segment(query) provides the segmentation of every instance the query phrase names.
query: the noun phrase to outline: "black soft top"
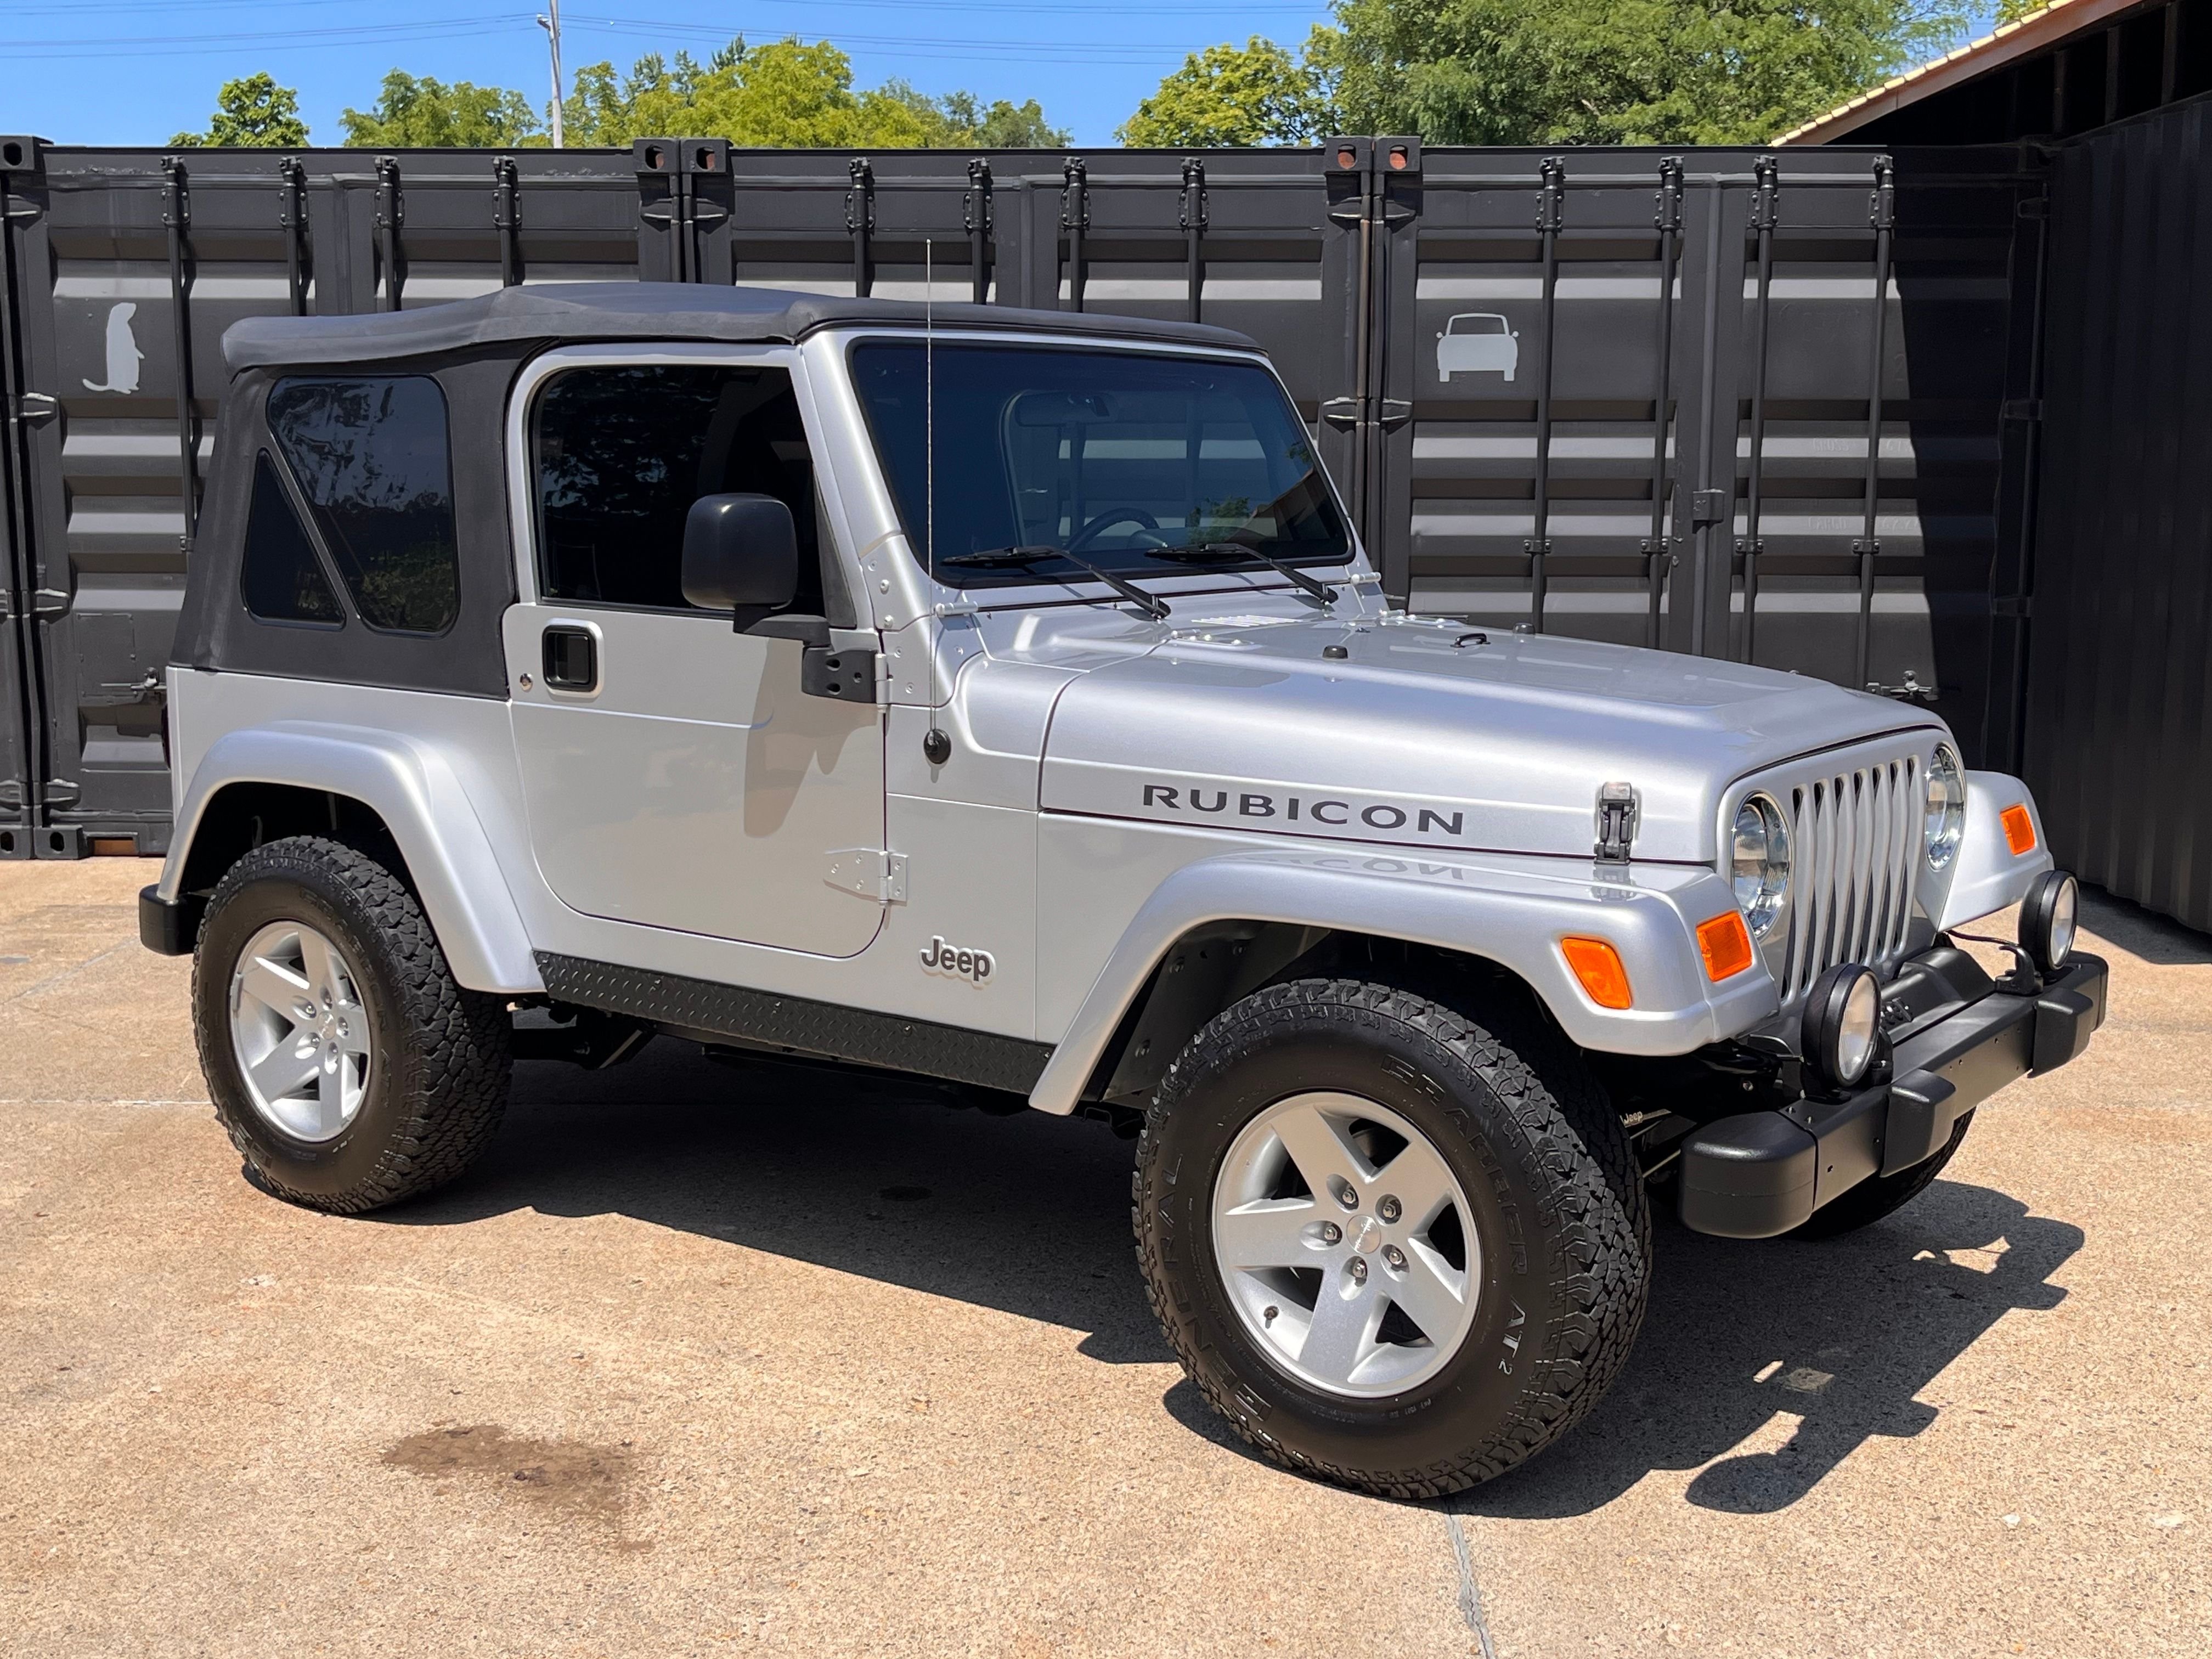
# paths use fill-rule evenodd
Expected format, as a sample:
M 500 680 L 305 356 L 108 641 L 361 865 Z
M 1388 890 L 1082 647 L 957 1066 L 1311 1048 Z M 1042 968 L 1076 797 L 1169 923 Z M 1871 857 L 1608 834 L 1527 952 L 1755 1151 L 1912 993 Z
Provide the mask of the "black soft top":
M 374 362 L 452 352 L 495 343 L 662 338 L 790 343 L 825 327 L 867 325 L 921 328 L 927 319 L 944 329 L 1039 331 L 1257 350 L 1255 343 L 1240 332 L 1209 325 L 1098 314 L 953 302 L 927 307 L 918 301 L 831 297 L 782 290 L 648 282 L 522 284 L 470 299 L 398 313 L 299 318 L 264 316 L 245 319 L 227 330 L 222 344 L 229 370 Z

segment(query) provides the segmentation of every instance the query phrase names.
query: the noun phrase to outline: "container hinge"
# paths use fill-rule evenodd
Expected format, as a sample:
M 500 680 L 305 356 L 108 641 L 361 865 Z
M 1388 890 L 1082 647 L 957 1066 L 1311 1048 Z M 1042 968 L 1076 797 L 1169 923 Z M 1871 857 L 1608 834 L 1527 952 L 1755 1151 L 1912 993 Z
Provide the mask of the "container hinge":
M 1727 522 L 1730 515 L 1729 491 L 1723 489 L 1700 489 L 1691 492 L 1692 523 L 1693 530 Z
M 1360 423 L 1362 398 L 1353 396 L 1340 396 L 1326 401 L 1320 407 L 1320 414 L 1322 420 L 1329 424 L 1340 427 L 1356 427 Z
M 48 617 L 66 614 L 72 607 L 72 596 L 69 592 L 40 588 L 33 591 L 31 596 L 30 614 L 35 617 Z
M 13 400 L 12 415 L 25 426 L 33 426 L 57 417 L 61 410 L 58 402 L 52 395 L 38 392 L 26 392 Z
M 1376 423 L 1387 430 L 1403 424 L 1413 417 L 1413 405 L 1411 401 L 1385 398 L 1380 400 Z
M 1629 862 L 1639 815 L 1639 799 L 1635 787 L 1626 781 L 1615 781 L 1601 784 L 1597 793 L 1596 814 L 1597 838 L 1593 854 L 1600 863 L 1623 864 Z
M 2032 595 L 2008 595 L 1997 597 L 1992 600 L 1991 611 L 1993 617 L 2012 619 L 2032 619 Z
M 848 848 L 827 853 L 825 880 L 829 885 L 884 904 L 903 903 L 907 898 L 907 855 L 875 848 Z
M 2008 398 L 2002 404 L 2001 418 L 2003 422 L 2039 422 L 2043 418 L 2043 401 L 2039 398 Z
M 79 801 L 80 787 L 76 781 L 56 778 L 50 779 L 45 783 L 42 793 L 45 804 L 50 807 L 65 807 L 76 805 Z
M 1771 155 L 1758 157 L 1753 168 L 1755 186 L 1750 207 L 1749 227 L 1752 230 L 1771 232 L 1778 228 L 1779 214 L 1778 160 Z

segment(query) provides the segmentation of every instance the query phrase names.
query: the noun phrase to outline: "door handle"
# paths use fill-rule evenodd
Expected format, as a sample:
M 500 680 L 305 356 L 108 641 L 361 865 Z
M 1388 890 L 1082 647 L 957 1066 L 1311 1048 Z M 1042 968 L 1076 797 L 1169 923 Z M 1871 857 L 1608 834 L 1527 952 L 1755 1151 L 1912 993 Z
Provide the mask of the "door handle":
M 599 687 L 598 642 L 591 629 L 571 624 L 553 624 L 544 629 L 542 658 L 543 684 L 550 690 L 573 692 L 594 692 Z

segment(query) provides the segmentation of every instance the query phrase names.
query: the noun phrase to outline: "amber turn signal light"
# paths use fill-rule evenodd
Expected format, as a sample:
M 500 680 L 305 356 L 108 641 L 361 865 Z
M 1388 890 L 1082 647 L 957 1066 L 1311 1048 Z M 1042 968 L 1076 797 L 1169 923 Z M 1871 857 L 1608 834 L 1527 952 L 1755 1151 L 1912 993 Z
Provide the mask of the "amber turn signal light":
M 1732 910 L 1699 925 L 1695 931 L 1708 979 L 1718 982 L 1749 968 L 1754 960 L 1751 940 L 1741 913 Z
M 1625 967 L 1615 947 L 1606 940 L 1583 937 L 1567 937 L 1559 941 L 1562 953 L 1583 988 L 1595 1004 L 1607 1009 L 1623 1010 L 1632 1006 L 1632 994 Z
M 2001 821 L 2010 852 L 2016 857 L 2033 851 L 2038 842 L 2033 817 L 2025 805 L 2016 804 L 2002 812 Z

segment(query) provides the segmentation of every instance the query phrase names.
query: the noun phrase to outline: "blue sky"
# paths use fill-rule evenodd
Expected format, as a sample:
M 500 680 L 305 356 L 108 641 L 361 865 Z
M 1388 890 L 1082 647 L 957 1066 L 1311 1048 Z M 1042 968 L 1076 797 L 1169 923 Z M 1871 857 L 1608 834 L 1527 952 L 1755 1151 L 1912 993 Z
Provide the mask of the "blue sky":
M 58 143 L 159 145 L 180 129 L 204 128 L 222 81 L 264 69 L 297 90 L 316 143 L 341 143 L 340 110 L 368 106 L 388 69 L 518 88 L 542 104 L 550 89 L 544 36 L 532 19 L 540 0 L 8 0 L 0 5 L 0 131 L 37 133 Z M 833 40 L 848 52 L 863 86 L 898 75 L 929 94 L 969 88 L 988 100 L 1039 98 L 1048 117 L 1086 146 L 1109 143 L 1113 129 L 1189 50 L 1256 33 L 1296 44 L 1328 6 L 1257 0 L 748 0 L 728 5 L 691 0 L 562 0 L 564 68 L 687 47 L 702 58 L 733 33 L 757 41 L 792 34 Z

